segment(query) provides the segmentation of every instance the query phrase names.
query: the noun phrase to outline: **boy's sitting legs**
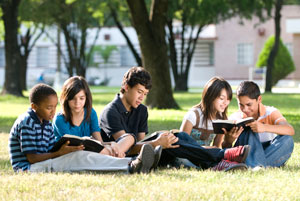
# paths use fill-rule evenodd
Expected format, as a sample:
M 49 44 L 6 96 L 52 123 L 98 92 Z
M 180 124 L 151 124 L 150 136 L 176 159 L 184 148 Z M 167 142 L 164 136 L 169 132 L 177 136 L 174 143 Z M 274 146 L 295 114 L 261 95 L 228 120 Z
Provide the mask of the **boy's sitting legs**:
M 154 151 L 151 145 L 143 146 L 143 147 L 139 155 L 134 159 L 126 157 L 127 158 L 118 158 L 87 151 L 80 151 L 74 152 L 52 159 L 37 163 L 31 165 L 30 172 L 63 172 L 92 171 L 119 171 L 133 173 L 148 173 L 154 162 Z

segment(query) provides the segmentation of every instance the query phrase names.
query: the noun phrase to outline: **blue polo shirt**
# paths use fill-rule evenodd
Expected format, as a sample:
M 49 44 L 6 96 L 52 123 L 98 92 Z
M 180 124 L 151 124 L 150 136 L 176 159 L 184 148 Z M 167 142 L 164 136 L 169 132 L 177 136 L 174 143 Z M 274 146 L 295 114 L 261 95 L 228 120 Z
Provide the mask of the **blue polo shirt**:
M 127 111 L 120 98 L 120 94 L 117 94 L 114 100 L 107 105 L 102 112 L 100 119 L 101 134 L 103 141 L 115 141 L 112 135 L 122 130 L 123 130 L 127 133 L 131 133 L 137 138 L 138 133 L 143 132 L 148 133 L 148 124 L 147 126 L 148 114 L 147 107 L 141 103 L 137 108 L 132 108 L 131 111 Z
M 65 119 L 64 115 L 61 113 L 57 114 L 54 119 L 53 124 L 54 130 L 54 134 L 57 142 L 64 134 L 69 134 L 81 137 L 87 136 L 91 136 L 93 132 L 100 132 L 99 122 L 98 119 L 96 111 L 92 108 L 90 119 L 90 121 L 83 120 L 79 126 L 73 126 L 68 122 Z M 86 109 L 85 111 L 85 117 L 86 115 Z
M 25 154 L 37 154 L 48 153 L 51 149 L 55 142 L 55 138 L 53 132 L 52 124 L 48 121 L 41 122 L 34 111 L 30 108 L 27 112 L 23 114 L 18 117 L 10 131 L 9 143 L 9 147 L 10 161 L 15 172 L 21 170 L 25 171 L 30 169 L 30 164 Z

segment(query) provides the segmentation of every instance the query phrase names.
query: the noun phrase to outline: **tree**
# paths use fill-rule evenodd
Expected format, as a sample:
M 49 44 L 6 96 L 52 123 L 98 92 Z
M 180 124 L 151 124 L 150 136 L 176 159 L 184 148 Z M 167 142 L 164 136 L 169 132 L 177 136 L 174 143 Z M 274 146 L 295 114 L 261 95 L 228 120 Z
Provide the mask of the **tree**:
M 2 11 L 2 18 L 4 22 L 5 32 L 5 58 L 6 62 L 5 67 L 5 80 L 2 92 L 2 94 L 11 94 L 17 96 L 23 96 L 22 92 L 21 83 L 19 78 L 20 76 L 20 72 L 19 68 L 21 63 L 20 52 L 18 41 L 18 31 L 19 27 L 18 16 L 18 10 L 21 0 L 2 0 L 0 3 Z
M 94 1 L 76 0 L 72 1 L 62 0 L 43 0 L 43 9 L 45 13 L 45 23 L 49 25 L 58 25 L 64 36 L 67 48 L 68 59 L 65 59 L 68 72 L 70 77 L 76 74 L 85 77 L 86 70 L 87 66 L 87 60 L 89 60 L 89 54 L 86 54 L 87 44 L 87 40 L 92 37 L 89 36 L 88 29 L 91 28 L 96 28 L 97 32 L 93 38 L 91 45 L 90 51 L 92 51 L 94 45 L 98 37 L 99 32 L 102 24 L 104 24 L 106 16 L 103 14 L 105 13 L 102 9 L 102 0 Z
M 275 14 L 274 18 L 275 28 L 275 41 L 267 61 L 266 81 L 265 86 L 265 92 L 271 92 L 272 86 L 272 71 L 274 67 L 274 62 L 279 48 L 280 38 L 280 34 L 281 30 L 280 23 L 281 15 L 280 13 L 282 8 L 283 2 L 283 0 L 276 0 L 275 3 Z
M 19 10 L 19 21 L 21 25 L 21 29 L 18 33 L 18 37 L 20 52 L 21 61 L 20 64 L 20 81 L 22 91 L 27 89 L 26 82 L 27 84 L 27 74 L 28 58 L 33 48 L 38 40 L 42 35 L 44 31 L 44 26 L 39 24 L 40 20 L 43 16 L 43 13 L 41 12 L 40 11 L 38 2 L 30 0 L 24 0 L 20 3 Z
M 144 0 L 134 1 L 136 0 L 126 0 L 129 7 L 133 24 L 138 36 L 139 43 L 141 48 L 143 66 L 150 72 L 152 79 L 153 88 L 150 92 L 146 100 L 146 104 L 151 107 L 162 108 L 179 108 L 173 97 L 173 92 L 172 92 L 170 75 L 167 51 L 167 46 L 165 36 L 166 17 L 168 5 L 168 0 L 152 0 L 152 2 L 149 14 Z
M 277 55 L 274 61 L 274 65 L 272 69 L 272 74 L 271 87 L 275 85 L 280 80 L 286 77 L 287 75 L 295 70 L 295 66 L 291 56 L 290 55 L 288 50 L 285 46 L 281 40 L 280 39 Z M 271 36 L 266 42 L 259 56 L 256 66 L 261 68 L 266 66 L 271 50 L 272 49 L 274 45 L 275 37 Z
M 217 23 L 221 15 L 223 21 L 229 17 L 233 15 L 229 12 L 230 8 L 229 4 L 222 0 L 176 0 L 174 1 L 169 1 L 169 5 L 167 24 L 168 31 L 167 33 L 169 50 L 169 54 L 170 62 L 175 83 L 175 91 L 188 91 L 188 86 L 187 84 L 188 80 L 188 76 L 193 56 L 197 43 L 200 33 L 205 26 L 213 23 Z M 173 27 L 173 21 L 175 20 L 180 21 L 181 24 L 180 27 Z M 180 42 L 176 45 L 176 41 Z
M 103 65 L 104 69 L 104 78 L 102 81 L 102 85 L 107 85 L 109 81 L 109 79 L 107 75 L 107 69 L 109 62 L 109 60 L 113 52 L 114 51 L 118 50 L 117 46 L 111 45 L 106 46 L 102 46 L 96 45 L 95 47 L 94 45 L 91 55 L 88 67 L 90 65 L 99 66 Z M 94 56 L 95 58 L 96 54 L 101 55 L 102 61 L 103 62 L 95 62 L 94 60 Z
M 123 22 L 126 26 L 127 25 L 131 24 L 128 14 L 128 8 L 124 5 L 123 1 L 109 1 L 108 4 L 109 8 L 111 12 L 111 16 L 113 19 L 114 23 L 118 28 L 125 39 L 129 48 L 131 51 L 136 61 L 138 66 L 142 66 L 142 60 L 139 54 L 135 48 L 134 47 L 134 46 L 126 32 L 125 33 Z M 121 21 L 119 15 L 121 15 Z
M 188 77 L 191 63 L 200 33 L 205 26 L 211 24 L 216 24 L 222 21 L 224 21 L 232 17 L 239 16 L 241 20 L 245 18 L 249 19 L 252 18 L 253 14 L 257 16 L 262 20 L 264 20 L 263 11 L 271 9 L 269 7 L 268 1 L 263 2 L 250 0 L 238 1 L 216 0 L 213 1 L 209 0 L 170 0 L 169 2 L 168 21 L 167 19 L 168 30 L 167 34 L 168 38 L 169 52 L 170 62 L 175 83 L 175 91 L 188 91 Z M 173 27 L 173 21 L 175 20 L 180 21 L 180 26 L 176 27 Z

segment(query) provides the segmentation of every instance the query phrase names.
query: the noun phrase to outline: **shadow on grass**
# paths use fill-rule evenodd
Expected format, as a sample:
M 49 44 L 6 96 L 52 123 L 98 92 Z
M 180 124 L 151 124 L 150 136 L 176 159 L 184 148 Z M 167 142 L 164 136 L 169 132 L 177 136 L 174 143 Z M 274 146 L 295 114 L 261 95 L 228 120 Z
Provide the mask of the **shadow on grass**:
M 181 120 L 168 120 L 162 121 L 154 120 L 150 120 L 148 121 L 149 133 L 152 133 L 156 131 L 163 130 L 179 129 L 181 124 Z

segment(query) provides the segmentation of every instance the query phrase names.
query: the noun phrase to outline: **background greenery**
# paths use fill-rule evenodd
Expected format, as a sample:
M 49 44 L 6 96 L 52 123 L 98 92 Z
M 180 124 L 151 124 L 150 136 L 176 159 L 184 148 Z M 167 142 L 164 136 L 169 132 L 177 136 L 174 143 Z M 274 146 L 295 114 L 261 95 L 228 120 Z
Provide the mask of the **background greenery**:
M 299 136 L 300 122 L 299 94 L 263 94 L 263 103 L 277 107 L 294 127 L 296 131 L 294 138 L 295 142 L 295 149 L 292 157 L 283 168 L 270 169 L 230 173 L 220 172 L 215 172 L 208 170 L 202 171 L 182 169 L 162 169 L 147 175 L 128 175 L 121 173 L 93 173 L 89 172 L 75 173 L 42 173 L 38 174 L 22 173 L 17 174 L 12 171 L 9 160 L 8 147 L 8 133 L 18 115 L 26 111 L 29 106 L 27 98 L 18 98 L 11 96 L 0 96 L 0 187 L 0 200 L 115 200 L 300 200 L 300 193 L 297 189 L 300 184 L 299 162 L 300 158 Z M 181 108 L 180 110 L 149 110 L 149 128 L 150 132 L 163 129 L 179 128 L 183 117 L 188 109 L 200 101 L 201 93 L 175 93 L 175 98 Z M 92 87 L 94 102 L 94 107 L 99 115 L 105 105 L 110 102 L 118 91 L 118 88 Z M 237 110 L 235 96 L 229 107 L 229 114 Z

